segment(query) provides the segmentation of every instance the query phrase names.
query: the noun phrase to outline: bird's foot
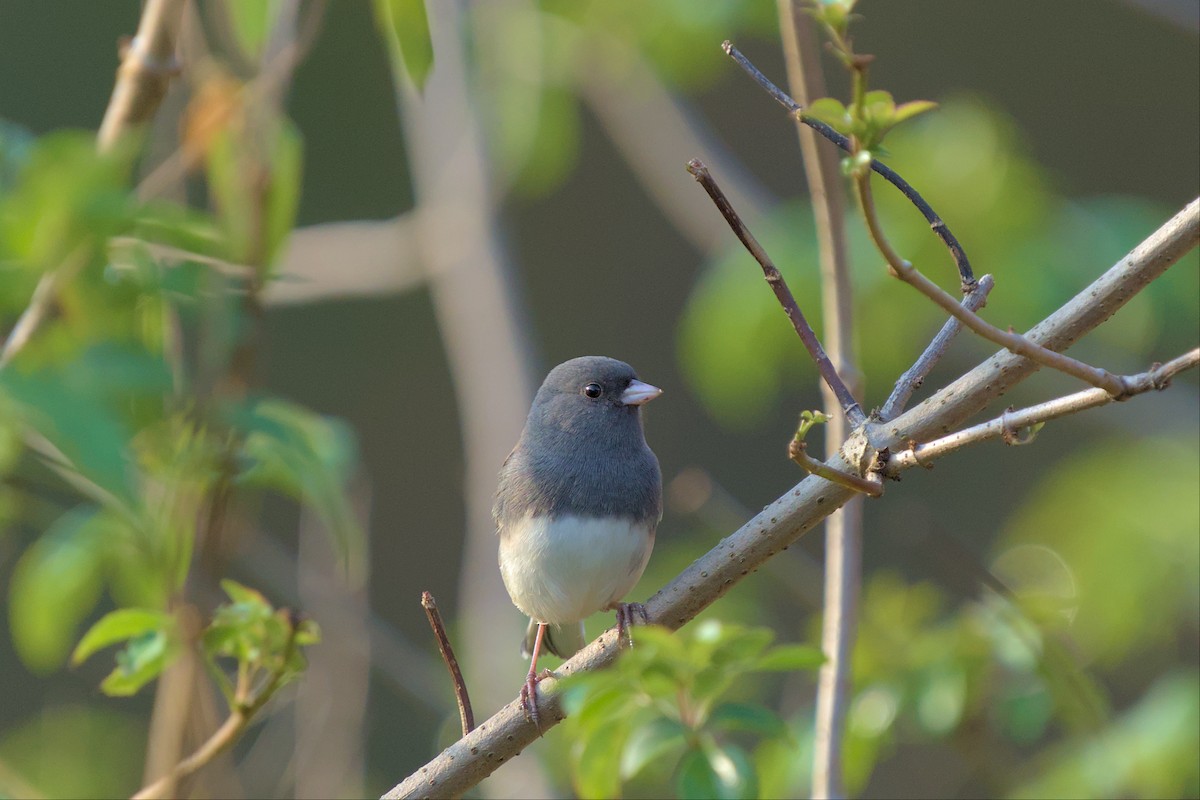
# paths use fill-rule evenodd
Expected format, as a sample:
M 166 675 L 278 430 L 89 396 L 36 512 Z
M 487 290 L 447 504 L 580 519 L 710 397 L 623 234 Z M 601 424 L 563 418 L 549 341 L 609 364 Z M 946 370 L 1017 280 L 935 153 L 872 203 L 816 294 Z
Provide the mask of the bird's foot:
M 643 603 L 622 603 L 615 606 L 617 621 L 618 643 L 623 639 L 627 641 L 632 648 L 633 642 L 630 630 L 638 617 L 642 623 L 648 623 L 649 619 L 647 609 Z
M 524 714 L 527 720 L 531 721 L 540 732 L 540 716 L 537 697 L 537 684 L 546 678 L 555 677 L 554 673 L 549 669 L 545 669 L 537 675 L 532 671 L 528 674 L 520 692 L 520 697 Z

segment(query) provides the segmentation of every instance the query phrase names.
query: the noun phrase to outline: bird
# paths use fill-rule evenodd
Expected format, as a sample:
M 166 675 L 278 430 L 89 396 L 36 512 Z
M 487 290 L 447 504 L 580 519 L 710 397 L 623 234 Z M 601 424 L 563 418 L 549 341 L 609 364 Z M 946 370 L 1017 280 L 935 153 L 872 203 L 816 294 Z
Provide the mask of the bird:
M 538 725 L 537 683 L 551 673 L 537 674 L 537 659 L 543 648 L 565 659 L 585 645 L 583 619 L 601 610 L 616 610 L 619 638 L 624 638 L 635 617 L 647 618 L 642 604 L 620 602 L 642 576 L 652 550 L 656 529 L 662 517 L 662 482 L 660 465 L 644 436 L 641 407 L 662 394 L 662 390 L 640 380 L 629 364 L 606 356 L 585 356 L 566 361 L 550 371 L 537 392 L 519 440 L 501 467 L 493 512 L 499 540 L 499 564 L 503 582 L 514 605 L 530 618 L 521 651 L 530 658 L 529 671 L 520 693 L 526 717 Z

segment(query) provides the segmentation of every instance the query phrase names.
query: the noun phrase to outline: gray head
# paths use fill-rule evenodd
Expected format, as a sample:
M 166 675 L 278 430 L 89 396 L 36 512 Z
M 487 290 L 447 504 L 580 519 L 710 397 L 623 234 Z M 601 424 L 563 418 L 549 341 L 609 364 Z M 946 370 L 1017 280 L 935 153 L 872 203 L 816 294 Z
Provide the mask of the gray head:
M 640 406 L 661 394 L 661 390 L 639 381 L 633 368 L 619 360 L 598 356 L 586 356 L 569 360 L 552 369 L 535 395 L 527 426 L 554 438 L 557 432 L 568 434 L 589 434 L 598 430 L 608 431 L 617 438 L 627 431 L 637 430 L 636 439 L 628 444 L 641 444 Z
M 661 479 L 657 459 L 644 441 L 639 406 L 660 395 L 662 391 L 638 380 L 633 369 L 623 362 L 606 357 L 590 356 L 573 359 L 554 368 L 547 376 L 536 395 L 519 442 L 502 469 L 494 512 L 498 521 L 528 513 L 592 515 L 619 514 L 637 519 L 656 518 L 661 514 Z

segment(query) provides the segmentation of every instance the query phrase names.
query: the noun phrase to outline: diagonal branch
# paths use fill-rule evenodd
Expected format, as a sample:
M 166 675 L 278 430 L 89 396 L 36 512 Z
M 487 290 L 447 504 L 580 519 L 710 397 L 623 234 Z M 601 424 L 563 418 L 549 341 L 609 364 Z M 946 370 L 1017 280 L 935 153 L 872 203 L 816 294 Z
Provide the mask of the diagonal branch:
M 741 242 L 760 265 L 766 280 L 772 289 L 826 384 L 834 394 L 851 427 L 859 426 L 865 419 L 864 413 L 828 357 L 815 333 L 804 316 L 781 274 L 759 243 L 745 225 L 703 163 L 697 159 L 691 159 L 686 167 L 707 192 Z
M 923 197 L 909 183 L 893 170 L 873 158 L 869 168 L 880 175 L 899 190 L 923 215 L 933 231 L 948 249 L 958 269 L 963 292 L 972 292 L 977 284 L 968 259 L 961 245 L 946 224 Z M 849 139 L 821 121 L 805 116 L 803 107 L 773 83 L 727 40 L 721 48 L 732 58 L 761 86 L 794 117 L 801 123 L 808 126 L 847 153 L 853 153 L 853 147 Z
M 649 622 L 676 629 L 687 623 L 741 580 L 792 543 L 856 494 L 853 490 L 809 476 L 697 560 L 646 602 Z M 1064 348 L 1103 322 L 1197 244 L 1200 233 L 1200 205 L 1195 200 L 1118 263 L 1031 331 L 1029 337 L 1047 346 Z M 554 691 L 556 680 L 548 679 L 539 685 L 544 692 L 538 704 L 543 712 L 540 730 L 525 718 L 520 701 L 516 699 L 386 793 L 385 798 L 460 796 L 563 719 L 561 696 Z M 865 434 L 875 449 L 897 448 L 913 439 L 955 426 L 1036 370 L 1036 363 L 1003 350 L 915 408 L 890 422 L 869 426 Z M 601 668 L 615 660 L 618 650 L 616 631 L 610 629 L 561 666 L 559 672 L 569 674 Z M 826 465 L 843 470 L 851 468 L 845 456 L 828 458 Z
M 880 419 L 887 420 L 893 418 L 903 411 L 912 395 L 940 360 L 962 327 L 962 322 L 952 315 L 935 336 L 916 362 L 897 379 L 893 391 L 879 411 Z M 966 295 L 960 303 L 973 313 L 986 305 L 988 295 L 994 286 L 994 280 L 991 275 L 984 275 L 978 282 L 977 290 Z
M 889 459 L 882 474 L 890 477 L 915 466 L 930 466 L 932 461 L 970 445 L 1008 435 L 1015 429 L 1028 427 L 1114 402 L 1114 398 L 1102 389 L 1093 388 L 1015 411 L 1008 411 L 997 418 L 894 454 Z M 1194 368 L 1200 363 L 1200 348 L 1189 352 L 1138 375 L 1125 376 L 1129 396 L 1167 388 L 1172 377 L 1180 372 Z

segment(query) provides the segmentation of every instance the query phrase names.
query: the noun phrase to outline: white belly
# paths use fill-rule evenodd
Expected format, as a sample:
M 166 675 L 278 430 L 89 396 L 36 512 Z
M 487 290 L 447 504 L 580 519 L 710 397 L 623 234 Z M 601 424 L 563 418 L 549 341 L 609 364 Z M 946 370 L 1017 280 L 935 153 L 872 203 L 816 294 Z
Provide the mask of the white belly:
M 537 518 L 527 517 L 509 527 L 501 536 L 499 561 L 504 583 L 515 605 L 538 622 L 559 623 L 577 622 L 598 611 L 612 607 L 631 590 L 643 573 L 653 545 L 652 523 L 579 517 Z

